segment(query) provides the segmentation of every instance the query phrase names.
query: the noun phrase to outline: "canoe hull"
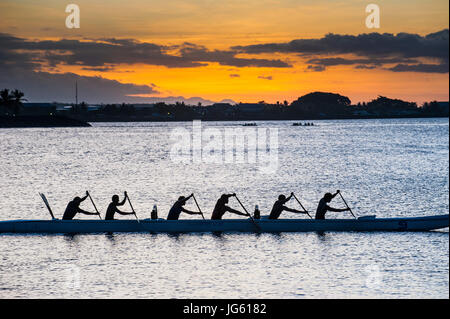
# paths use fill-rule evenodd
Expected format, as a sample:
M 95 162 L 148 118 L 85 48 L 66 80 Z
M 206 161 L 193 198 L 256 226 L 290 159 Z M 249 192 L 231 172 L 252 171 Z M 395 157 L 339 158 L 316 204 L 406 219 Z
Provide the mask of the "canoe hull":
M 117 232 L 140 232 L 163 233 L 208 232 L 297 232 L 320 231 L 426 231 L 449 227 L 449 215 L 403 218 L 375 218 L 345 219 L 314 220 L 302 219 L 288 219 L 270 220 L 266 219 L 256 220 L 257 228 L 250 219 L 202 220 L 180 220 L 176 221 L 159 219 L 155 220 L 146 219 L 139 222 L 135 220 L 115 220 L 111 221 L 97 220 L 28 220 L 0 221 L 0 233 L 94 233 Z

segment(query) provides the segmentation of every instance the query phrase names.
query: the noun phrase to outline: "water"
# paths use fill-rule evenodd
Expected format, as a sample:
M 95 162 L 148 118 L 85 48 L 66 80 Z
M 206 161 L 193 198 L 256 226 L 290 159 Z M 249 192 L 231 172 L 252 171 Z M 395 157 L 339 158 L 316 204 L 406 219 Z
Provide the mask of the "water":
M 258 128 L 277 128 L 279 148 L 276 173 L 263 174 L 256 165 L 249 163 L 236 164 L 176 163 L 170 155 L 170 132 L 177 126 L 192 131 L 192 123 L 97 123 L 91 128 L 37 129 L 0 129 L 0 168 L 2 201 L 0 219 L 48 219 L 49 215 L 37 193 L 45 192 L 56 215 L 61 216 L 67 202 L 89 189 L 100 211 L 104 213 L 112 195 L 127 190 L 140 218 L 148 218 L 153 205 L 157 204 L 160 217 L 165 217 L 172 203 L 179 196 L 194 192 L 203 211 L 208 217 L 221 193 L 235 192 L 251 212 L 257 203 L 263 214 L 267 214 L 278 194 L 294 191 L 307 209 L 313 211 L 323 193 L 340 189 L 356 215 L 375 214 L 380 217 L 419 216 L 449 213 L 449 119 L 385 119 L 380 120 L 317 121 L 315 127 L 293 127 L 291 122 L 258 122 Z M 279 234 L 194 234 L 172 235 L 164 234 L 64 235 L 0 235 L 0 298 L 72 298 L 301 298 L 449 298 L 449 235 L 447 231 L 414 233 L 313 233 Z M 241 128 L 242 122 L 203 122 L 203 128 Z M 328 217 L 352 218 L 349 213 L 329 213 Z M 330 205 L 344 207 L 337 196 Z M 86 200 L 81 207 L 93 211 L 92 206 Z M 195 203 L 189 202 L 185 207 L 195 211 Z M 231 199 L 230 206 L 239 208 L 238 203 Z M 283 218 L 293 218 L 292 214 L 284 213 Z M 297 208 L 293 200 L 288 206 Z

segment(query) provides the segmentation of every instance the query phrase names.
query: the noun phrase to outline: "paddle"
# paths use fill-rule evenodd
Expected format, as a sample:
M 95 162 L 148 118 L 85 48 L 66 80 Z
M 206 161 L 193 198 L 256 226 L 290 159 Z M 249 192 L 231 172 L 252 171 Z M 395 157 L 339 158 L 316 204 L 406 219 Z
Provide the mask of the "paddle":
M 125 191 L 126 197 L 132 210 L 132 212 L 133 212 L 138 223 L 140 223 L 140 221 L 136 214 L 134 209 L 129 198 L 127 193 Z
M 196 199 L 194 194 L 192 194 L 192 196 L 198 209 L 202 216 L 203 220 L 205 220 L 205 218 L 202 211 L 201 210 Z
M 292 193 L 294 198 L 295 198 L 295 199 L 299 204 L 301 207 L 307 214 L 310 218 L 311 219 L 313 219 L 309 213 L 304 207 L 300 201 L 299 200 L 294 193 Z
M 90 200 L 92 203 L 100 219 L 101 220 L 102 220 L 101 216 L 91 196 L 89 192 L 87 190 L 86 193 L 90 199 Z
M 46 197 L 43 193 L 39 193 L 40 196 L 44 202 L 52 218 L 52 220 L 56 220 L 48 202 L 47 198 Z
M 261 232 L 261 229 L 259 225 L 257 224 L 253 218 L 246 209 L 241 202 L 237 196 L 235 195 L 236 200 L 238 201 L 241 206 L 250 218 L 253 223 L 259 232 L 260 230 Z
M 340 196 L 344 203 L 347 207 L 355 219 L 357 219 L 355 215 L 353 213 L 351 209 L 348 205 L 344 198 L 343 197 L 340 191 L 338 192 Z

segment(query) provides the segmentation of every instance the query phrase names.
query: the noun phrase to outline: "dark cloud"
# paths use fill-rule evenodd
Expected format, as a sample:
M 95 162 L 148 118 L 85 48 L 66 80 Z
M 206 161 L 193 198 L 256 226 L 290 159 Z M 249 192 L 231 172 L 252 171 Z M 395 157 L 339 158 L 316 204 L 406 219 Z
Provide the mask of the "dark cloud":
M 105 38 L 93 40 L 87 39 L 81 40 L 29 40 L 2 33 L 0 33 L 0 88 L 19 88 L 25 92 L 29 101 L 55 101 L 68 102 L 73 101 L 73 88 L 76 80 L 80 91 L 80 99 L 90 103 L 141 102 L 155 101 L 159 99 L 189 101 L 181 97 L 152 98 L 135 96 L 139 95 L 159 94 L 154 85 L 138 85 L 110 80 L 100 77 L 81 76 L 71 73 L 60 73 L 58 66 L 63 65 L 80 66 L 83 70 L 106 72 L 113 70 L 117 65 L 124 64 L 131 65 L 135 64 L 162 65 L 170 68 L 177 67 L 200 67 L 212 62 L 235 67 L 288 67 L 289 65 L 279 60 L 258 59 L 237 57 L 237 52 L 216 50 L 211 51 L 204 47 L 191 44 L 184 44 L 180 46 L 170 47 L 128 39 Z
M 322 65 L 308 65 L 307 67 L 307 71 L 320 72 L 325 71 L 326 67 Z
M 271 76 L 258 76 L 259 79 L 269 80 L 273 80 L 273 77 Z
M 341 65 L 353 65 L 358 64 L 355 68 L 362 69 L 371 69 L 388 64 L 403 63 L 413 64 L 419 62 L 417 60 L 404 58 L 359 58 L 351 59 L 336 57 L 332 58 L 313 58 L 305 62 L 309 64 L 312 64 L 310 70 L 316 69 L 319 71 L 324 71 L 327 67 Z
M 448 52 L 449 30 L 446 29 L 442 31 L 422 36 L 416 34 L 400 33 L 396 35 L 386 33 L 382 34 L 378 33 L 362 34 L 356 36 L 350 35 L 346 35 L 328 34 L 324 37 L 319 39 L 299 39 L 291 41 L 287 43 L 275 43 L 244 46 L 236 46 L 231 48 L 239 51 L 249 53 L 260 53 L 283 52 L 306 54 L 356 54 L 362 56 L 382 57 L 384 56 L 397 55 L 405 57 L 425 57 L 448 58 Z
M 368 70 L 372 69 L 375 69 L 376 67 L 377 66 L 363 65 L 357 65 L 356 64 L 355 69 L 370 69 Z
M 111 71 L 115 69 L 114 67 L 102 66 L 104 67 L 83 67 L 82 70 L 93 71 L 102 72 L 106 72 Z
M 384 64 L 403 63 L 417 63 L 417 60 L 412 59 L 398 58 L 374 58 L 352 59 L 348 59 L 342 58 L 336 57 L 338 58 L 317 58 L 311 59 L 306 62 L 309 64 L 313 64 L 325 66 L 348 65 L 358 64 L 375 65 L 379 66 Z
M 396 72 L 415 72 L 436 73 L 448 73 L 449 71 L 449 64 L 444 63 L 440 64 L 426 64 L 421 63 L 417 64 L 399 64 L 391 68 L 388 68 L 388 70 Z
M 0 88 L 18 88 L 25 92 L 27 100 L 35 102 L 49 102 L 53 101 L 64 102 L 74 102 L 74 93 L 75 82 L 77 82 L 79 91 L 79 100 L 91 103 L 107 103 L 130 102 L 137 100 L 132 95 L 155 94 L 159 93 L 153 85 L 138 85 L 130 83 L 124 83 L 99 77 L 81 76 L 71 73 L 54 74 L 52 73 L 15 69 L 0 73 Z
M 78 65 L 86 67 L 101 67 L 122 64 L 136 64 L 159 65 L 171 68 L 199 67 L 207 65 L 207 62 L 214 62 L 224 65 L 238 67 L 290 67 L 290 65 L 280 60 L 274 60 L 236 57 L 237 51 L 215 50 L 211 51 L 204 47 L 187 43 L 180 46 L 169 47 L 146 42 L 141 42 L 131 39 L 115 39 L 107 38 L 92 40 L 69 40 L 65 39 L 57 40 L 30 40 L 19 38 L 6 34 L 0 34 L 0 45 L 3 51 L 14 53 L 16 57 L 30 55 L 27 59 L 53 66 L 60 64 L 71 65 Z
M 185 43 L 177 48 L 182 57 L 191 61 L 214 62 L 224 65 L 238 67 L 270 67 L 279 68 L 292 67 L 289 64 L 280 60 L 274 60 L 236 57 L 237 53 L 236 51 L 219 50 L 209 50 L 205 47 L 189 43 Z
M 232 78 L 237 78 L 241 76 L 238 74 L 230 74 L 229 76 Z
M 402 33 L 395 35 L 387 33 L 375 33 L 355 35 L 346 35 L 328 34 L 322 38 L 316 39 L 299 39 L 284 43 L 272 43 L 231 47 L 240 52 L 252 54 L 271 53 L 294 53 L 304 57 L 313 57 L 309 63 L 314 64 L 307 68 L 311 70 L 323 71 L 326 66 L 359 64 L 360 65 L 379 66 L 391 63 L 402 63 L 399 67 L 389 69 L 393 71 L 406 70 L 417 72 L 433 72 L 444 70 L 446 65 L 448 73 L 449 45 L 449 29 L 422 36 L 416 34 Z M 323 55 L 345 55 L 350 54 L 365 58 L 353 60 L 337 57 L 322 59 L 316 57 Z M 438 64 L 422 64 L 415 61 L 407 61 L 415 58 L 425 58 L 438 61 Z

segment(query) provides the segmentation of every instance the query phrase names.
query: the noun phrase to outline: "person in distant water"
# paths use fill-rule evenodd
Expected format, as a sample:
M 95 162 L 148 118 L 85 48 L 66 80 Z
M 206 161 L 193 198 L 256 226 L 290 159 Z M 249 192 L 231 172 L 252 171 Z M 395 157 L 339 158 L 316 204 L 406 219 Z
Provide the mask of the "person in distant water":
M 285 198 L 287 197 L 284 195 L 279 195 L 278 199 L 274 204 L 271 212 L 269 216 L 269 219 L 278 219 L 280 215 L 283 211 L 287 211 L 297 213 L 307 214 L 307 212 L 289 208 L 283 205 L 286 203 L 292 198 L 293 194 L 292 192 L 289 197 Z
M 78 212 L 79 213 L 80 213 L 88 215 L 98 215 L 98 213 L 93 213 L 82 210 L 79 206 L 88 196 L 88 195 L 86 191 L 86 196 L 82 197 L 84 198 L 76 197 L 70 202 L 68 204 L 63 215 L 63 220 L 72 220 Z
M 125 197 L 122 202 L 119 202 L 119 196 L 117 195 L 113 195 L 112 197 L 112 201 L 109 205 L 106 212 L 105 220 L 114 220 L 114 213 L 118 213 L 122 215 L 134 215 L 134 212 L 124 212 L 120 211 L 117 207 L 119 206 L 123 206 L 125 203 L 127 198 L 127 194 L 125 191 L 124 195 Z
M 328 206 L 328 204 L 336 195 L 340 193 L 338 189 L 335 194 L 327 193 L 324 196 L 319 202 L 316 212 L 315 219 L 325 219 L 325 215 L 327 211 L 341 212 L 350 210 L 350 208 L 339 209 Z
M 183 207 L 190 198 L 193 197 L 193 193 L 187 197 L 181 196 L 178 199 L 173 205 L 169 212 L 167 219 L 168 220 L 178 220 L 181 213 L 182 212 L 192 215 L 197 215 L 197 214 L 201 215 L 201 213 L 199 212 L 193 212 L 188 210 Z
M 215 206 L 212 215 L 211 219 L 214 220 L 218 220 L 222 219 L 222 216 L 227 212 L 233 213 L 238 215 L 247 216 L 249 215 L 244 213 L 243 213 L 229 207 L 225 204 L 228 204 L 228 200 L 231 196 L 232 197 L 237 195 L 234 193 L 232 194 L 224 194 L 220 197 Z

